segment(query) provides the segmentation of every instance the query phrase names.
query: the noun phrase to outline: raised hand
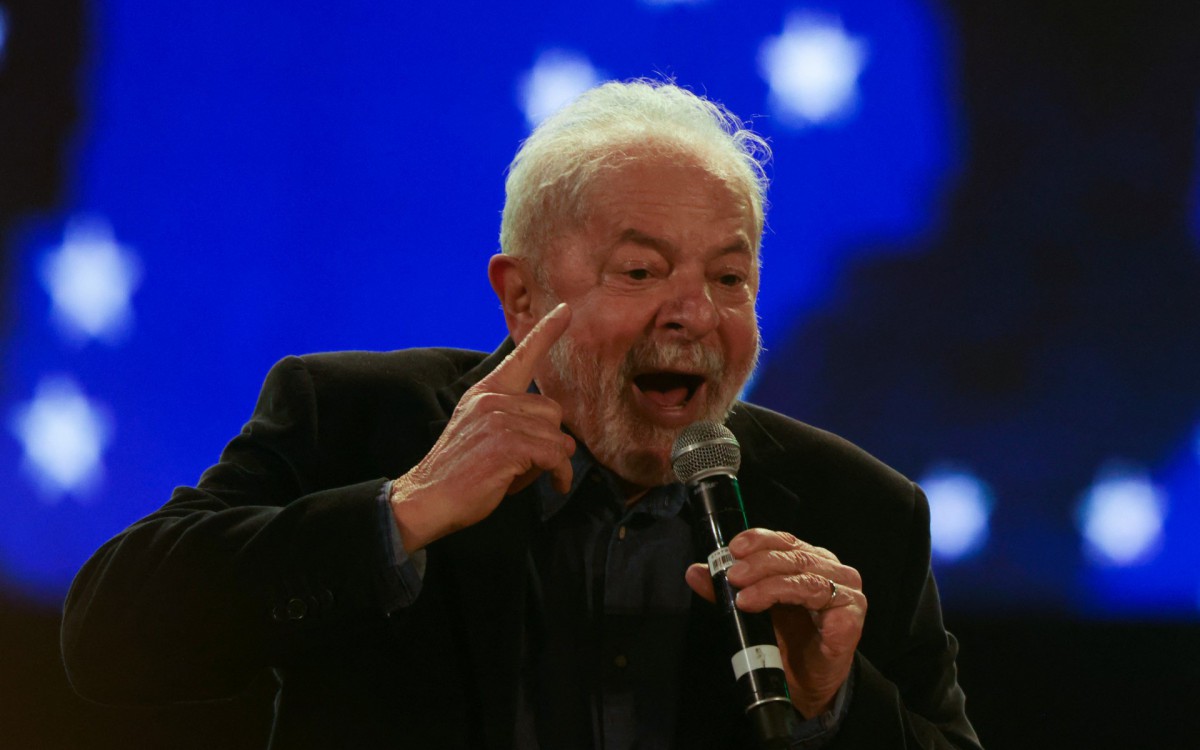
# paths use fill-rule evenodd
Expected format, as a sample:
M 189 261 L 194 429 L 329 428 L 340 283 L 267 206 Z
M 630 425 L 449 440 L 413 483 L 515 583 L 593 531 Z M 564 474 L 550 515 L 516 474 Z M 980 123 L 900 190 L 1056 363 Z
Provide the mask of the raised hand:
M 576 442 L 561 430 L 562 411 L 558 403 L 540 394 L 527 393 L 537 367 L 570 324 L 571 311 L 561 303 L 543 317 L 501 364 L 464 394 L 439 440 L 416 467 L 392 483 L 391 504 L 406 550 L 413 552 L 445 535 L 479 522 L 496 508 L 505 495 L 522 490 L 543 472 L 550 472 L 556 488 L 565 493 L 570 487 L 572 472 L 570 461 Z

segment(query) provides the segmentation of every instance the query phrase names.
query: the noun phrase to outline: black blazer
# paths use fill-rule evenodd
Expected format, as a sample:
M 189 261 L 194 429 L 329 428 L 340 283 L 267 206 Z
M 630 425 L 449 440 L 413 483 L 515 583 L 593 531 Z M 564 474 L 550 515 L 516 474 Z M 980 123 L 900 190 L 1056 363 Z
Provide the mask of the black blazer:
M 322 354 L 281 360 L 268 375 L 253 416 L 195 487 L 178 487 L 167 504 L 106 543 L 82 568 L 67 598 L 61 642 L 68 674 L 78 693 L 103 702 L 150 704 L 229 697 L 269 668 L 279 680 L 272 748 L 512 748 L 520 654 L 527 604 L 528 546 L 537 508 L 531 491 L 508 497 L 485 521 L 429 545 L 422 591 L 415 603 L 389 617 L 380 610 L 384 548 L 377 499 L 384 483 L 418 463 L 439 435 L 460 397 L 512 348 L 507 344 L 492 355 L 447 349 Z M 786 531 L 831 550 L 861 573 L 870 608 L 855 664 L 855 685 L 848 715 L 830 748 L 978 748 L 955 675 L 956 642 L 945 630 L 929 567 L 928 505 L 915 485 L 855 447 L 827 433 L 750 404 L 738 403 L 729 424 L 744 450 L 739 476 L 751 524 Z M 733 677 L 720 642 L 714 607 L 694 597 L 683 680 L 679 748 L 749 747 L 749 736 L 733 696 Z

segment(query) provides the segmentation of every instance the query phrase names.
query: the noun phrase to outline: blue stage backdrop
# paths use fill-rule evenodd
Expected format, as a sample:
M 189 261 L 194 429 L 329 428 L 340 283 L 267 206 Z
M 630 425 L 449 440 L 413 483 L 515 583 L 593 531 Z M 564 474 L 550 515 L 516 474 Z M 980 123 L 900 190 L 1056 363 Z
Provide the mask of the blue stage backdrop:
M 1200 454 L 1194 240 L 1181 213 L 1147 226 L 1112 222 L 1129 211 L 1116 187 L 1092 203 L 1063 188 L 1122 182 L 1120 169 L 1144 167 L 1136 139 L 1114 141 L 1105 165 L 1083 173 L 1059 154 L 1078 140 L 1039 96 L 1012 96 L 1013 154 L 979 152 L 1004 122 L 975 131 L 961 53 L 945 6 L 919 0 L 830 0 L 823 2 L 394 3 L 375 0 L 219 0 L 160 3 L 109 0 L 89 6 L 77 125 L 62 154 L 67 186 L 56 209 L 28 214 L 12 229 L 0 368 L 0 568 L 6 588 L 49 601 L 59 600 L 82 561 L 104 540 L 166 500 L 175 484 L 192 484 L 249 416 L 264 373 L 282 355 L 332 349 L 387 349 L 432 345 L 492 349 L 505 333 L 484 269 L 496 249 L 506 165 L 534 122 L 588 86 L 610 78 L 665 77 L 723 102 L 769 138 L 775 151 L 760 310 L 767 353 L 748 397 L 845 435 L 922 482 L 931 500 L 937 569 L 950 610 L 1195 617 L 1200 607 Z M 0 54 L 23 33 L 0 12 Z

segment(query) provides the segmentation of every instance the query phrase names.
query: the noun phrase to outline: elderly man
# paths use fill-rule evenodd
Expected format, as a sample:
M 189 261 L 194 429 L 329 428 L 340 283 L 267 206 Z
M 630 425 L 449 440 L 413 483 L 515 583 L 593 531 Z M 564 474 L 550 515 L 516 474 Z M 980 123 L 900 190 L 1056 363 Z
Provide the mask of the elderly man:
M 751 748 L 707 568 L 695 563 L 689 506 L 669 466 L 672 444 L 684 427 L 699 420 L 724 420 L 743 445 L 742 482 L 751 529 L 732 539 L 729 575 L 745 612 L 770 612 L 795 713 L 792 747 L 978 748 L 955 676 L 955 641 L 945 632 L 930 568 L 927 505 L 915 485 L 842 440 L 737 399 L 760 350 L 755 312 L 765 184 L 760 164 L 766 145 L 720 107 L 672 85 L 637 82 L 600 86 L 543 123 L 525 143 L 510 168 L 500 244 L 487 269 L 512 338 L 492 355 L 447 349 L 317 355 L 284 359 L 268 376 L 254 416 L 194 488 L 178 488 L 168 504 L 107 543 L 81 571 L 67 601 L 63 653 L 75 689 L 99 700 L 146 703 L 231 696 L 265 668 L 279 680 L 272 748 Z

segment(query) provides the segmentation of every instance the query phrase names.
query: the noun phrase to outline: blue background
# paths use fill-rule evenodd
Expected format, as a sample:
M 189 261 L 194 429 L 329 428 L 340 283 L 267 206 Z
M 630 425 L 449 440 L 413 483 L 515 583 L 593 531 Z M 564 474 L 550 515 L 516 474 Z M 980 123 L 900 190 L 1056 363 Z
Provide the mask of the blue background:
M 66 375 L 108 414 L 113 437 L 103 453 L 103 474 L 85 494 L 45 494 L 21 467 L 22 446 L 12 433 L 0 436 L 0 566 L 7 589 L 45 601 L 58 601 L 81 563 L 104 540 L 165 501 L 174 485 L 193 483 L 249 415 L 262 377 L 274 361 L 290 353 L 435 345 L 493 349 L 505 332 L 484 272 L 497 237 L 505 167 L 528 128 L 518 97 L 520 81 L 545 51 L 559 49 L 583 56 L 607 79 L 661 74 L 723 102 L 770 139 L 775 153 L 760 305 L 767 354 L 750 398 L 848 436 L 915 478 L 944 461 L 972 466 L 994 492 L 993 530 L 974 559 L 937 563 L 948 609 L 968 611 L 1045 610 L 1098 616 L 1195 617 L 1200 601 L 1197 438 L 1194 335 L 1121 343 L 1111 326 L 1186 328 L 1195 320 L 1195 250 L 1180 213 L 1098 244 L 1096 224 L 1112 214 L 1103 202 L 1072 213 L 1071 189 L 1112 181 L 1159 179 L 1136 134 L 1114 139 L 1095 155 L 1110 165 L 1090 174 L 1054 156 L 1083 136 L 1057 124 L 1046 82 L 1009 102 L 1011 154 L 982 150 L 997 121 L 967 122 L 982 104 L 963 74 L 973 71 L 945 7 L 912 0 L 847 0 L 818 3 L 705 3 L 657 7 L 633 2 L 427 5 L 371 2 L 184 2 L 157 4 L 113 0 L 90 7 L 79 77 L 79 117 L 63 144 L 62 190 L 54 204 L 22 215 L 9 230 L 8 333 L 0 343 L 0 410 L 14 415 L 47 376 Z M 794 128 L 772 113 L 758 51 L 797 8 L 823 13 L 868 47 L 855 109 L 835 123 Z M 142 268 L 130 329 L 117 342 L 72 340 L 55 325 L 39 268 L 78 217 L 101 217 Z M 1131 459 L 1165 489 L 1171 503 L 1158 553 L 1131 568 L 1096 567 L 1086 555 L 1073 515 L 1091 479 L 1109 459 Z M 1038 317 L 1003 334 L 1019 360 L 1040 336 L 1039 363 L 997 394 L 988 378 L 1013 359 L 973 362 L 972 347 L 994 353 L 997 320 L 1022 320 L 1024 300 L 1083 299 L 1064 330 Z M 1131 304 L 1164 297 L 1180 301 L 1133 322 L 1105 318 L 1139 263 L 1153 269 Z M 1104 380 L 1110 340 L 1118 362 L 1162 362 L 1175 378 L 1144 393 L 1122 376 Z M 1002 86 L 1021 80 L 1021 54 L 989 70 Z M 1083 272 L 1043 274 L 1076 245 Z M 961 418 L 939 417 L 966 404 L 981 413 Z M 1099 119 L 1139 133 L 1132 117 Z M 1084 415 L 1111 411 L 1119 417 L 1099 424 Z M 1173 265 L 1155 260 L 1155 249 L 1169 246 Z M 1188 185 L 1163 198 L 1183 204 Z M 1133 434 L 1134 448 L 1104 435 Z

